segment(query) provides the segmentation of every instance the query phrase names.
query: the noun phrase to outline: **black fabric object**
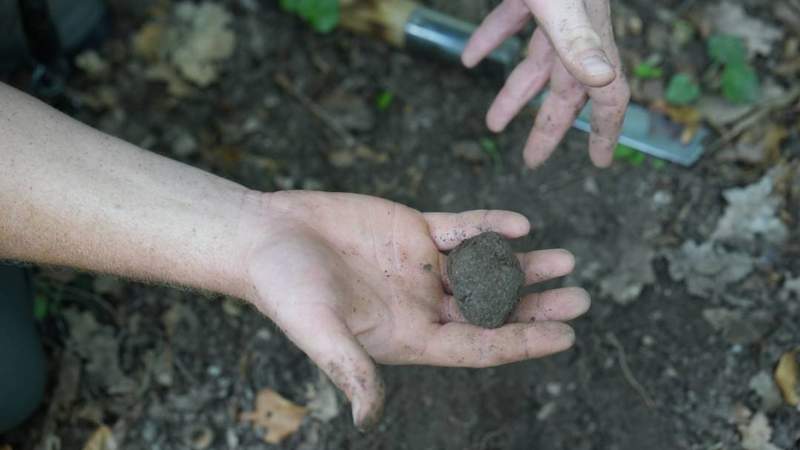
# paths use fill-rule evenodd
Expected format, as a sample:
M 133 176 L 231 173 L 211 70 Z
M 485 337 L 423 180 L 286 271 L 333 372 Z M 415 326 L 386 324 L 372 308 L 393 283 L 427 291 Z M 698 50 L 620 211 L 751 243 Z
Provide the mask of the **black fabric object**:
M 17 266 L 0 265 L 0 433 L 7 431 L 19 425 L 37 409 L 43 398 L 46 375 L 46 368 L 44 355 L 35 323 L 33 309 L 33 297 L 29 276 L 25 270 Z

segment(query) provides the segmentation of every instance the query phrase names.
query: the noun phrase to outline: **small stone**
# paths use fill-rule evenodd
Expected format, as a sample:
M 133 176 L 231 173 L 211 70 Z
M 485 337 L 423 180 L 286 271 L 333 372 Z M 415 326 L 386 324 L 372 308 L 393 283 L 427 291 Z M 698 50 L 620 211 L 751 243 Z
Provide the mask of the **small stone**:
M 319 191 L 325 189 L 325 184 L 321 181 L 317 179 L 313 178 L 307 178 L 302 181 L 302 189 L 305 190 Z
M 631 34 L 637 36 L 641 34 L 643 27 L 643 21 L 639 16 L 635 15 L 631 15 L 628 19 L 627 27 Z
M 87 50 L 77 55 L 75 59 L 75 65 L 93 78 L 99 78 L 108 72 L 109 68 L 109 64 L 103 59 L 100 56 L 95 50 Z
M 255 335 L 256 338 L 262 340 L 266 341 L 271 339 L 273 335 L 273 334 L 270 330 L 266 328 L 262 328 L 257 331 Z
M 590 176 L 584 179 L 583 185 L 584 191 L 592 195 L 599 195 L 600 192 L 598 184 L 595 178 Z
M 143 440 L 147 442 L 153 442 L 157 437 L 158 430 L 157 429 L 157 425 L 151 421 L 146 421 L 142 428 L 141 433 Z
M 757 341 L 769 331 L 773 324 L 774 318 L 770 313 L 763 311 L 757 311 L 750 313 L 745 317 L 741 312 L 732 310 L 725 308 L 708 308 L 702 311 L 703 316 L 715 330 L 720 331 L 725 339 L 732 344 L 737 345 L 743 345 L 750 344 Z
M 295 181 L 296 181 L 293 177 L 289 176 L 274 176 L 274 182 L 277 187 L 282 190 L 290 190 L 295 188 Z
M 239 301 L 231 298 L 228 298 L 223 301 L 222 307 L 224 312 L 228 315 L 232 317 L 239 317 L 242 311 L 242 307 Z
M 339 168 L 346 168 L 350 167 L 355 163 L 356 157 L 355 153 L 352 150 L 346 149 L 331 152 L 328 156 L 328 160 L 334 167 Z
M 769 412 L 773 411 L 782 405 L 783 401 L 781 394 L 772 377 L 770 374 L 763 370 L 751 378 L 749 385 L 750 389 L 754 391 L 758 395 L 761 400 L 761 407 L 764 411 Z
M 458 158 L 471 163 L 480 163 L 485 161 L 485 154 L 479 143 L 472 141 L 460 141 L 452 145 L 452 153 Z
M 545 390 L 552 396 L 557 396 L 561 394 L 562 388 L 561 384 L 557 382 L 548 382 L 545 386 Z
M 373 108 L 365 101 L 363 97 L 339 90 L 321 100 L 321 105 L 339 125 L 349 130 L 362 132 L 371 130 L 375 124 L 375 118 Z
M 178 134 L 172 142 L 172 151 L 176 156 L 184 158 L 193 154 L 197 149 L 198 145 L 196 140 L 192 134 L 187 131 L 185 131 Z
M 548 402 L 539 409 L 536 416 L 538 421 L 543 421 L 548 419 L 556 411 L 557 405 L 555 402 Z
M 653 204 L 658 208 L 670 205 L 672 202 L 673 198 L 671 193 L 667 191 L 659 190 L 654 194 L 653 199 Z
M 184 443 L 195 450 L 204 450 L 210 447 L 214 439 L 214 434 L 212 430 L 205 426 L 196 425 L 186 428 L 184 435 Z
M 207 374 L 213 377 L 217 377 L 221 375 L 222 371 L 220 367 L 215 365 L 212 365 L 207 368 Z
M 99 275 L 94 279 L 93 287 L 95 292 L 101 295 L 111 295 L 115 297 L 119 297 L 122 295 L 125 285 L 119 278 L 107 275 Z
M 259 130 L 262 126 L 262 121 L 258 117 L 252 116 L 246 119 L 242 127 L 242 131 L 246 134 L 250 134 L 255 132 Z
M 238 447 L 239 443 L 239 438 L 235 430 L 229 428 L 226 432 L 226 442 L 228 446 L 229 449 L 234 449 Z
M 463 241 L 448 255 L 447 272 L 453 291 L 454 296 L 464 317 L 472 324 L 487 328 L 496 328 L 503 324 L 510 313 L 518 302 L 520 289 L 524 285 L 525 275 L 521 269 L 520 264 L 509 243 L 496 232 L 486 232 Z

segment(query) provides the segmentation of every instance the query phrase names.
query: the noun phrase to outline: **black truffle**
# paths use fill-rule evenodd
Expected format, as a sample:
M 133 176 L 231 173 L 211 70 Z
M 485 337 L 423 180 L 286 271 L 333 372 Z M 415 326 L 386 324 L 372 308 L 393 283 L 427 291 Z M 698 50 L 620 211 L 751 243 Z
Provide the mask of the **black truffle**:
M 464 317 L 471 323 L 486 328 L 496 328 L 503 324 L 518 302 L 520 289 L 524 284 L 525 276 L 511 247 L 505 239 L 495 232 L 486 232 L 465 240 L 448 254 L 447 273 L 454 296 Z

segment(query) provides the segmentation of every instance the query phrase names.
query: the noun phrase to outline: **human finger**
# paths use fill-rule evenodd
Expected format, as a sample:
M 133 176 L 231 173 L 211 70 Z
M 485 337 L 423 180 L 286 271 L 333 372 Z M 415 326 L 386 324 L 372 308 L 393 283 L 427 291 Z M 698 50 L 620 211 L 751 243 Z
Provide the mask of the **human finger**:
M 525 274 L 525 285 L 537 283 L 564 276 L 572 272 L 575 265 L 575 256 L 570 252 L 563 249 L 549 249 L 517 254 L 522 269 Z
M 588 311 L 591 303 L 590 297 L 587 291 L 581 288 L 573 287 L 565 287 L 526 295 L 520 302 L 508 319 L 509 322 L 554 321 L 568 321 L 576 318 Z
M 493 329 L 485 329 L 467 323 L 451 322 L 437 327 L 428 335 L 421 338 L 426 339 L 425 351 L 416 359 L 418 363 L 440 366 L 467 367 L 489 367 L 529 359 L 541 357 L 568 349 L 574 343 L 575 337 L 574 331 L 570 326 L 560 322 L 538 322 L 509 324 Z
M 517 212 L 498 210 L 475 210 L 458 213 L 425 213 L 424 216 L 428 224 L 433 241 L 439 250 L 444 251 L 455 248 L 460 242 L 483 232 L 492 231 L 496 232 L 507 238 L 517 238 L 528 234 L 530 230 L 530 223 L 527 218 Z
M 579 81 L 572 77 L 561 62 L 556 62 L 551 77 L 551 90 L 537 114 L 533 128 L 528 138 L 523 152 L 524 160 L 529 167 L 536 167 L 546 160 L 553 152 L 578 115 L 586 100 L 586 91 Z
M 501 132 L 516 114 L 539 92 L 548 80 L 552 69 L 554 52 L 547 38 L 541 29 L 537 29 L 532 36 L 527 56 L 517 66 L 511 73 L 489 109 L 486 120 L 488 127 L 495 132 Z
M 477 64 L 506 39 L 516 33 L 527 23 L 531 16 L 530 11 L 525 3 L 520 0 L 505 0 L 492 11 L 472 34 L 462 53 L 461 60 L 464 65 L 471 68 Z
M 586 86 L 597 87 L 607 85 L 614 80 L 616 73 L 612 64 L 604 50 L 601 38 L 595 29 L 587 11 L 583 0 L 525 0 L 529 7 L 546 32 L 565 67 L 574 77 Z M 604 13 L 594 8 L 593 14 Z M 606 10 L 608 4 L 606 0 Z

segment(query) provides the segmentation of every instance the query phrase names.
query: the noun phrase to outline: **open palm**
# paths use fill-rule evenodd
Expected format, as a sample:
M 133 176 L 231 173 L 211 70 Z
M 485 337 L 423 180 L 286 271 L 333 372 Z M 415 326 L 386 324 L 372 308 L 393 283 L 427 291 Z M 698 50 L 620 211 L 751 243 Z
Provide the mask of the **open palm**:
M 254 248 L 247 266 L 256 292 L 254 303 L 323 369 L 352 402 L 354 423 L 365 429 L 380 418 L 384 394 L 383 385 L 373 360 L 385 364 L 420 364 L 446 366 L 487 367 L 542 356 L 569 348 L 575 339 L 572 329 L 561 321 L 572 319 L 589 309 L 589 297 L 583 289 L 565 288 L 525 296 L 504 326 L 496 329 L 484 329 L 465 323 L 448 289 L 443 253 L 463 240 L 484 231 L 495 231 L 512 239 L 529 233 L 529 221 L 519 214 L 503 211 L 473 211 L 457 214 L 423 214 L 400 204 L 369 196 L 296 191 L 269 194 L 266 237 Z M 575 261 L 565 250 L 544 250 L 519 255 L 528 284 L 570 273 Z

